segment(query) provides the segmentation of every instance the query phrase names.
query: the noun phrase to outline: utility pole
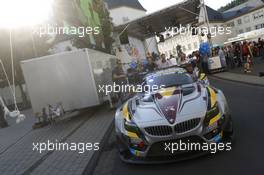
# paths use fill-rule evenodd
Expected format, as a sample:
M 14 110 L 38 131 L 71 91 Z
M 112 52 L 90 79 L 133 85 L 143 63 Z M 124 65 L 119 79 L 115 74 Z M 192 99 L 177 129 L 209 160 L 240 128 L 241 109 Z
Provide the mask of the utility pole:
M 203 8 L 204 14 L 204 20 L 206 21 L 204 21 L 208 30 L 208 37 L 207 35 L 208 42 L 211 46 L 212 45 L 211 36 L 210 30 L 210 26 L 209 19 L 206 6 L 204 0 L 200 0 L 200 5 L 201 3 L 200 7 Z

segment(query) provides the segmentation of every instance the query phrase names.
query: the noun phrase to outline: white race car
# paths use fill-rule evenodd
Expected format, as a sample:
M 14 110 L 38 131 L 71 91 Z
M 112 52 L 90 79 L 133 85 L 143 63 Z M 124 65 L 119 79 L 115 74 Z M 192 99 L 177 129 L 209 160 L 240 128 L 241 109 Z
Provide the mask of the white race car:
M 115 129 L 117 136 L 117 142 L 121 158 L 124 162 L 137 163 L 161 163 L 192 158 L 209 152 L 201 150 L 177 150 L 173 147 L 180 142 L 200 144 L 222 143 L 231 139 L 233 134 L 233 126 L 226 99 L 221 90 L 215 88 L 204 82 L 207 77 L 202 74 L 199 78 L 195 78 L 188 73 L 182 68 L 171 68 L 164 70 L 160 70 L 147 75 L 142 86 L 146 86 L 151 87 L 156 85 L 163 88 L 153 91 L 149 91 L 145 93 L 140 93 L 127 101 L 121 107 L 117 109 L 115 116 Z

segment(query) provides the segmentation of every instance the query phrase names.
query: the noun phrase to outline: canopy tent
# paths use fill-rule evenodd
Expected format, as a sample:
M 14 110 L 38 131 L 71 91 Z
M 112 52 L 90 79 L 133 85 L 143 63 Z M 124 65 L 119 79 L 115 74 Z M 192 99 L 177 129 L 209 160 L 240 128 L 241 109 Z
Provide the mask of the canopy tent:
M 183 25 L 183 26 L 188 24 L 197 23 L 200 10 L 199 11 L 200 0 L 185 0 L 185 1 L 159 11 L 150 14 L 143 17 L 115 27 L 115 31 L 120 33 L 121 32 L 125 30 L 127 30 L 128 35 L 136 37 L 140 39 L 145 39 L 151 37 L 152 37 L 157 33 L 164 32 L 166 27 L 168 28 L 171 27 L 177 27 L 181 25 Z
M 234 42 L 244 41 L 247 40 L 252 40 L 260 38 L 258 37 L 263 37 L 264 35 L 264 29 L 262 28 L 263 29 L 259 29 L 244 33 L 240 34 L 237 36 L 233 38 L 229 38 L 227 42 L 223 43 L 226 45 L 230 44 Z

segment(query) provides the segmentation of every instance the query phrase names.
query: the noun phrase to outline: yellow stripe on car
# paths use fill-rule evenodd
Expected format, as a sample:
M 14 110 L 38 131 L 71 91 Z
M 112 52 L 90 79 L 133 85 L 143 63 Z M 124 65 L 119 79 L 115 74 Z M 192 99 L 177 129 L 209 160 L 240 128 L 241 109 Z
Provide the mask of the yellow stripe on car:
M 220 119 L 221 115 L 220 111 L 218 114 L 219 115 L 217 115 L 213 118 L 210 120 L 209 125 L 209 126 L 213 124 Z
M 174 92 L 176 89 L 176 87 L 170 87 L 172 88 L 167 88 L 162 90 L 159 92 L 163 97 L 168 96 L 172 96 Z
M 127 103 L 123 106 L 123 110 L 122 108 L 124 118 L 128 121 L 130 121 L 130 118 L 128 108 L 128 103 Z
M 127 131 L 127 136 L 131 138 L 139 138 L 137 134 L 132 132 Z
M 208 87 L 208 88 L 210 95 L 211 104 L 211 108 L 215 105 L 217 100 L 217 96 L 215 92 L 212 88 Z
M 223 137 L 223 131 L 221 131 L 220 136 L 222 139 Z
M 206 78 L 206 74 L 202 73 L 201 73 L 199 78 L 200 80 L 204 80 Z

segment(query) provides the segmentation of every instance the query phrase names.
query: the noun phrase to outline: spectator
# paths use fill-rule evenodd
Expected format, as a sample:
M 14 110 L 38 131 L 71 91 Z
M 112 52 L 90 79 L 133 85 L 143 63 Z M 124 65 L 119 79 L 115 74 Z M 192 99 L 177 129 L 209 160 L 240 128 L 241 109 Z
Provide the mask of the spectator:
M 202 58 L 202 67 L 203 73 L 207 74 L 211 73 L 209 71 L 208 64 L 208 60 L 209 58 L 207 54 L 205 55 L 203 55 Z
M 260 37 L 259 39 L 258 37 L 258 41 L 257 45 L 259 52 L 259 56 L 264 56 L 262 55 L 263 53 L 262 54 L 263 50 L 263 42 Z
M 262 39 L 259 39 L 259 43 L 260 57 L 261 55 L 263 60 L 264 58 L 264 39 L 260 40 Z
M 181 53 L 180 56 L 180 65 L 186 64 L 187 62 L 186 54 L 185 53 Z
M 157 63 L 159 69 L 162 69 L 167 68 L 171 66 L 172 66 L 171 62 L 166 59 L 165 54 L 161 54 L 161 58 Z
M 157 65 L 153 60 L 152 57 L 147 57 L 147 63 L 144 68 L 144 71 L 147 72 L 152 72 L 156 70 L 158 66 Z
M 246 62 L 248 54 L 250 54 L 250 49 L 249 51 L 250 47 L 250 44 L 245 41 L 244 41 L 242 45 L 242 57 L 244 62 Z
M 218 48 L 219 52 L 218 50 L 218 55 L 220 59 L 221 62 L 221 66 L 224 68 L 226 68 L 227 64 L 226 66 L 226 60 L 224 52 L 221 47 Z
M 237 63 L 237 67 L 242 67 L 241 55 L 241 51 L 242 49 L 239 43 L 235 43 L 237 44 L 234 44 L 234 56 L 236 57 Z
M 8 126 L 8 124 L 5 118 L 6 117 L 5 114 L 4 106 L 1 104 L 0 105 L 0 128 L 4 128 Z
M 112 78 L 113 82 L 117 84 L 118 85 L 122 85 L 127 84 L 127 77 L 123 69 L 122 65 L 121 60 L 117 60 L 116 64 L 118 65 L 113 69 L 112 74 Z M 124 94 L 120 91 L 121 92 L 117 93 L 118 99 L 122 100 L 120 101 L 123 102 L 124 98 Z
M 171 65 L 174 66 L 178 65 L 177 60 L 173 55 L 170 55 L 170 59 L 167 61 L 170 61 Z
M 230 64 L 231 69 L 235 68 L 234 52 L 235 50 L 234 51 L 234 46 L 233 45 L 229 46 L 228 47 L 228 55 L 227 53 Z
M 248 54 L 246 64 L 245 62 L 244 68 L 244 72 L 247 73 L 251 73 L 252 69 L 252 62 L 253 64 L 252 58 L 250 54 Z

